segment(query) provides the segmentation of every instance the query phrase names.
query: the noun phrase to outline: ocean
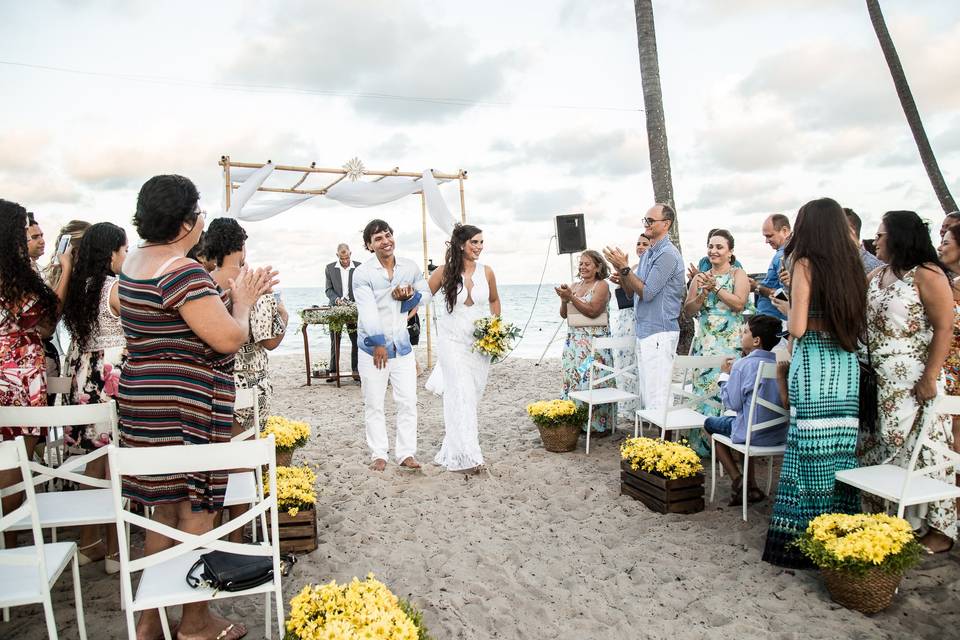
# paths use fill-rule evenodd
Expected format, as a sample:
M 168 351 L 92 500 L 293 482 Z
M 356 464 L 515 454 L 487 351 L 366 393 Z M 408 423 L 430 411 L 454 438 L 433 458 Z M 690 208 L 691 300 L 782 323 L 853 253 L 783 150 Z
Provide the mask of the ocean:
M 559 316 L 559 301 L 551 285 L 545 284 L 538 293 L 536 285 L 498 285 L 504 319 L 522 328 L 527 327 L 510 356 L 528 359 L 539 359 L 546 349 L 546 358 L 560 358 L 565 332 L 565 325 Z M 281 296 L 291 316 L 286 338 L 273 353 L 278 355 L 295 353 L 302 354 L 303 348 L 299 310 L 310 306 L 328 304 L 323 288 L 316 287 L 282 288 Z M 329 352 L 329 336 L 325 327 L 318 325 L 309 325 L 308 336 L 312 358 L 327 359 Z M 425 332 L 421 337 L 421 345 L 425 344 L 426 337 Z M 553 335 L 557 335 L 548 348 L 548 343 Z

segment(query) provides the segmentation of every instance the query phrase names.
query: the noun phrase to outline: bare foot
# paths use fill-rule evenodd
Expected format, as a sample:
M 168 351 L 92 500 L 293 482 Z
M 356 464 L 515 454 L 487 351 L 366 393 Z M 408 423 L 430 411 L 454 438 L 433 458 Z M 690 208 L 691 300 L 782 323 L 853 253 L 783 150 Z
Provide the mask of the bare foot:
M 928 552 L 932 554 L 948 552 L 953 548 L 954 542 L 950 537 L 937 530 L 931 529 L 928 533 L 919 539 L 919 542 L 927 548 Z
M 136 634 L 137 640 L 163 640 L 164 637 L 162 629 L 158 609 L 145 611 L 141 616 L 136 627 Z M 170 626 L 171 633 L 175 638 L 178 635 L 179 621 L 168 621 Z
M 370 470 L 381 472 L 385 470 L 386 464 L 386 460 L 379 458 L 374 460 L 370 466 Z
M 412 470 L 420 469 L 421 467 L 420 463 L 417 462 L 413 456 L 409 456 L 400 463 L 400 466 L 409 469 L 414 469 Z
M 179 631 L 174 635 L 179 640 L 238 640 L 247 635 L 247 630 L 244 624 L 238 622 L 233 624 L 228 620 L 215 614 L 211 610 L 206 625 L 198 629 L 194 629 L 190 634 Z

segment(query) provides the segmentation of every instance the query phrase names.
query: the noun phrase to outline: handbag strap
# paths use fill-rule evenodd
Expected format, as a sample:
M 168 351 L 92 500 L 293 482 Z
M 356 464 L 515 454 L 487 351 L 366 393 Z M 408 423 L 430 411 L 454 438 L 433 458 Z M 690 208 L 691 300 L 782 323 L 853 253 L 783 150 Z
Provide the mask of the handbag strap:
M 203 563 L 202 559 L 196 561 L 187 573 L 185 579 L 189 587 L 196 589 L 204 582 L 200 578 L 194 575 L 194 572 L 203 567 Z

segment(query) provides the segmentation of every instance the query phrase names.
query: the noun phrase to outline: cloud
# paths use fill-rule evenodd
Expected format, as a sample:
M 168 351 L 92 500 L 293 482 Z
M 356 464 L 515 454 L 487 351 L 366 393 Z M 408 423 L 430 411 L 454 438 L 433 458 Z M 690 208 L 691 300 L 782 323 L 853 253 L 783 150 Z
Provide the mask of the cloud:
M 552 137 L 520 143 L 504 140 L 496 140 L 491 144 L 490 151 L 508 156 L 506 160 L 496 165 L 501 169 L 526 163 L 543 164 L 565 171 L 568 175 L 581 176 L 595 175 L 617 178 L 644 172 L 649 167 L 646 133 L 622 129 L 608 131 L 572 130 L 563 131 Z
M 799 199 L 794 195 L 786 191 L 786 186 L 781 179 L 774 177 L 760 177 L 741 174 L 704 183 L 692 201 L 683 203 L 679 207 L 681 216 L 685 210 L 711 209 L 723 211 L 737 215 L 744 214 L 771 213 L 797 209 Z
M 3 178 L 4 186 L 2 198 L 23 204 L 28 210 L 35 210 L 38 205 L 53 203 L 68 204 L 77 204 L 83 200 L 83 195 L 71 180 L 56 177 L 48 173 L 31 175 L 19 176 L 15 179 Z
M 246 38 L 243 51 L 224 71 L 231 81 L 320 89 L 348 97 L 357 111 L 388 121 L 414 122 L 433 121 L 458 114 L 470 108 L 470 101 L 490 101 L 506 89 L 509 73 L 527 65 L 528 55 L 519 49 L 482 54 L 461 25 L 451 26 L 441 24 L 410 7 L 401 10 L 391 3 L 317 3 L 304 1 L 285 4 L 282 10 L 255 22 Z M 420 101 L 398 100 L 397 96 L 416 96 Z
M 580 188 L 558 188 L 549 190 L 526 191 L 511 203 L 515 219 L 519 221 L 540 221 L 552 218 L 557 215 L 571 213 L 573 209 L 582 204 L 584 196 Z
M 7 171 L 14 172 L 43 170 L 45 154 L 49 151 L 52 136 L 43 132 L 32 130 L 7 130 L 0 132 L 0 148 L 3 152 L 0 156 L 0 171 Z

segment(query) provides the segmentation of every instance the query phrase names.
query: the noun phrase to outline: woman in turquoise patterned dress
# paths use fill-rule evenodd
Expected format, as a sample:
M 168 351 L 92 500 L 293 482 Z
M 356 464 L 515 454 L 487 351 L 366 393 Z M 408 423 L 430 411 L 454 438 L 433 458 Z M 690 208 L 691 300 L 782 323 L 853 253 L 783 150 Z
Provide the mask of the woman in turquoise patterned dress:
M 579 261 L 580 281 L 571 285 L 562 285 L 554 289 L 561 299 L 560 316 L 568 320 L 568 330 L 562 357 L 563 387 L 561 398 L 567 399 L 570 392 L 588 388 L 593 338 L 610 336 L 606 310 L 610 292 L 606 279 L 609 275 L 608 265 L 597 251 L 589 250 L 581 254 Z M 616 404 L 594 405 L 590 428 L 597 438 L 610 435 L 616 416 Z M 596 356 L 597 361 L 608 365 L 612 365 L 612 355 L 602 352 Z M 613 386 L 615 381 L 611 380 L 598 386 Z M 596 326 L 581 326 L 587 324 Z
M 734 239 L 728 230 L 715 229 L 708 240 L 707 257 L 710 262 L 710 269 L 696 274 L 689 288 L 683 309 L 686 316 L 698 318 L 698 325 L 691 356 L 715 356 L 724 355 L 735 357 L 739 354 L 741 330 L 750 287 L 748 277 L 742 269 L 735 267 L 736 260 L 733 254 Z M 722 414 L 723 408 L 719 398 L 720 392 L 718 381 L 720 373 L 719 367 L 700 371 L 693 381 L 693 393 L 706 399 L 696 410 L 707 415 L 718 416 Z M 710 454 L 709 438 L 701 428 L 688 432 L 687 437 L 691 446 L 702 456 Z
M 790 418 L 785 452 L 762 559 L 785 568 L 812 568 L 812 563 L 792 544 L 806 529 L 811 519 L 826 513 L 856 513 L 861 509 L 857 490 L 835 480 L 836 472 L 858 467 L 855 455 L 859 425 L 859 368 L 856 353 L 859 338 L 864 334 L 866 317 L 866 280 L 859 252 L 852 240 L 843 209 L 831 198 L 810 201 L 799 210 L 793 234 L 785 248 L 786 263 L 790 265 L 791 292 L 789 306 L 776 299 L 774 303 L 786 316 L 793 349 L 788 379 Z

